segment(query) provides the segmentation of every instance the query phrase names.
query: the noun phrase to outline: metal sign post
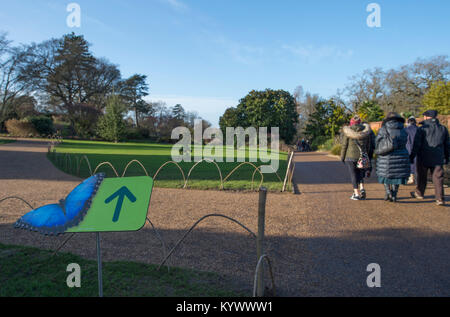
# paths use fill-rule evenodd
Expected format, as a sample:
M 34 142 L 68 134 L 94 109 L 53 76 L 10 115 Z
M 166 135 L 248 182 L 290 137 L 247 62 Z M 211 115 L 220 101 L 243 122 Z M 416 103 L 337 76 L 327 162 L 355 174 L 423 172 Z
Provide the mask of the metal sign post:
M 103 298 L 102 267 L 100 240 L 100 232 L 115 232 L 138 231 L 145 225 L 153 186 L 153 179 L 147 176 L 112 178 L 107 178 L 101 173 L 92 176 L 81 183 L 63 200 L 58 204 L 53 204 L 40 207 L 27 213 L 16 222 L 15 227 L 37 231 L 43 234 L 56 235 L 60 233 L 72 233 L 69 239 L 76 233 L 87 232 L 96 233 L 96 242 L 98 269 L 98 284 L 99 296 Z M 67 218 L 66 214 L 72 214 L 71 219 Z M 67 238 L 63 245 L 69 240 Z
M 101 257 L 100 238 L 100 234 L 98 231 L 96 234 L 97 255 L 98 269 L 98 281 L 99 297 L 103 297 L 103 293 L 102 274 L 102 261 Z
M 265 210 L 266 204 L 267 190 L 265 187 L 261 187 L 259 191 L 258 219 L 257 247 L 257 261 L 261 261 L 260 260 L 264 253 L 263 243 L 264 243 L 265 218 Z M 264 265 L 261 265 L 258 269 L 257 276 L 258 274 L 257 291 L 257 296 L 261 298 L 264 294 L 264 268 L 263 270 Z

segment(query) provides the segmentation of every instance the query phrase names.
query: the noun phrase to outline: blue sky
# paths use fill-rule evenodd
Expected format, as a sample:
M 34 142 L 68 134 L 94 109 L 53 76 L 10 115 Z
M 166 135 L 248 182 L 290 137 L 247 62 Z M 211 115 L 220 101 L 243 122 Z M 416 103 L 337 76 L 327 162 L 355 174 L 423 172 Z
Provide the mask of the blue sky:
M 138 73 L 148 75 L 150 85 L 150 100 L 163 100 L 170 106 L 180 102 L 187 110 L 195 111 L 215 125 L 226 108 L 234 105 L 252 89 L 282 89 L 292 92 L 300 84 L 307 91 L 328 97 L 345 87 L 349 77 L 369 68 L 380 67 L 386 69 L 413 62 L 419 57 L 429 57 L 437 55 L 450 55 L 450 1 L 442 0 L 347 0 L 343 1 L 327 0 L 270 0 L 89 0 L 68 1 L 62 0 L 0 0 L 0 31 L 6 31 L 15 44 L 37 42 L 72 32 L 83 35 L 92 44 L 91 48 L 96 56 L 103 57 L 120 66 L 123 78 Z M 67 12 L 65 7 L 73 1 L 81 6 L 81 28 L 71 28 L 66 25 Z M 369 28 L 365 22 L 369 14 L 365 8 L 373 1 L 381 6 L 381 28 Z

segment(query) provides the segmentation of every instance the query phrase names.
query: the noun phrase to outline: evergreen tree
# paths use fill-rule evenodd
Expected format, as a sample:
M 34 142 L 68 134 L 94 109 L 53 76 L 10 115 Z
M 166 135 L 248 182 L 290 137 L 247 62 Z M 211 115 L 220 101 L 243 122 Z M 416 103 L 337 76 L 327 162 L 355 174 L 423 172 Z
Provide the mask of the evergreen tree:
M 126 105 L 123 104 L 119 96 L 113 94 L 107 101 L 106 111 L 104 115 L 99 119 L 97 127 L 98 133 L 102 138 L 108 141 L 112 141 L 116 143 L 124 137 L 125 131 L 125 122 L 123 118 L 126 110 Z

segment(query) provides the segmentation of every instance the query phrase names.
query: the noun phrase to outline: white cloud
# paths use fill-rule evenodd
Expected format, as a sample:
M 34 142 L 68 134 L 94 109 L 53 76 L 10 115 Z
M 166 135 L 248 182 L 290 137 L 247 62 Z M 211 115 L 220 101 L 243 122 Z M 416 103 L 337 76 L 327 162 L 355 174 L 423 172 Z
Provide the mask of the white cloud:
M 161 0 L 164 2 L 169 5 L 174 9 L 178 11 L 183 11 L 189 8 L 188 7 L 188 6 L 179 0 Z
M 238 100 L 227 98 L 210 97 L 202 96 L 201 97 L 195 96 L 166 95 L 165 95 L 150 95 L 145 100 L 154 102 L 161 101 L 165 102 L 168 107 L 172 107 L 177 104 L 181 104 L 185 110 L 189 111 L 193 111 L 197 112 L 199 116 L 206 120 L 210 122 L 213 126 L 218 127 L 219 116 L 222 116 L 225 111 L 228 107 L 234 107 L 238 104 Z
M 235 41 L 227 39 L 221 36 L 214 39 L 215 43 L 220 45 L 235 61 L 245 65 L 249 65 L 261 62 L 264 54 L 264 49 L 260 47 L 239 43 Z
M 324 60 L 340 60 L 352 57 L 354 53 L 351 49 L 347 50 L 343 50 L 338 47 L 331 45 L 316 46 L 312 45 L 283 45 L 282 48 L 283 49 L 298 57 L 303 61 L 309 64 L 314 64 L 320 62 Z

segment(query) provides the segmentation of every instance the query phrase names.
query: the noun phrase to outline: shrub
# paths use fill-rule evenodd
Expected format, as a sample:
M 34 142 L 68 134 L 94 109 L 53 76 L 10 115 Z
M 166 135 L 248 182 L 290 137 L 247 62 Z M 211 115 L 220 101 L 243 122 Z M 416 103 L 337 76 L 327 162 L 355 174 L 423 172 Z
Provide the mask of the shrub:
M 340 144 L 335 144 L 331 149 L 331 154 L 336 155 L 338 155 L 338 157 L 341 153 L 342 145 Z
M 117 143 L 120 140 L 124 138 L 126 131 L 126 126 L 123 117 L 126 110 L 126 106 L 122 103 L 120 99 L 117 95 L 112 95 L 107 102 L 106 113 L 98 121 L 97 129 L 99 136 L 108 141 L 113 141 Z
M 29 137 L 38 136 L 39 134 L 32 123 L 25 119 L 21 120 L 13 119 L 11 119 L 7 121 L 6 120 L 5 125 L 7 130 L 10 135 L 18 137 Z
M 79 137 L 84 139 L 88 139 L 94 135 L 98 119 L 101 115 L 101 111 L 97 109 L 93 106 L 88 104 L 75 104 L 69 107 L 70 118 L 75 134 Z
M 322 144 L 318 146 L 318 149 L 321 151 L 330 151 L 333 147 L 335 144 L 335 140 L 333 139 L 328 139 Z
M 311 145 L 312 150 L 316 150 L 328 140 L 329 138 L 325 136 L 318 136 L 312 140 Z
M 143 136 L 140 131 L 140 129 L 132 127 L 127 127 L 125 131 L 125 138 L 129 140 L 139 140 L 143 138 Z
M 32 124 L 38 133 L 42 136 L 48 136 L 53 134 L 54 132 L 54 128 L 52 119 L 46 116 L 42 115 L 40 116 L 35 116 L 31 117 L 28 119 Z

